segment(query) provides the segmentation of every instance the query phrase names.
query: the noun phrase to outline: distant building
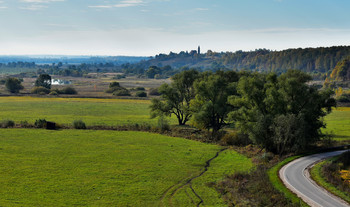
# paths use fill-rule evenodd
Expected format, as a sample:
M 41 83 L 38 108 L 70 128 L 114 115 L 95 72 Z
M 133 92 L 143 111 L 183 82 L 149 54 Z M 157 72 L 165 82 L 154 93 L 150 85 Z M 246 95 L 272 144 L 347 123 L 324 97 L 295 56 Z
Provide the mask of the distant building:
M 198 46 L 198 52 L 196 53 L 200 54 L 200 46 Z

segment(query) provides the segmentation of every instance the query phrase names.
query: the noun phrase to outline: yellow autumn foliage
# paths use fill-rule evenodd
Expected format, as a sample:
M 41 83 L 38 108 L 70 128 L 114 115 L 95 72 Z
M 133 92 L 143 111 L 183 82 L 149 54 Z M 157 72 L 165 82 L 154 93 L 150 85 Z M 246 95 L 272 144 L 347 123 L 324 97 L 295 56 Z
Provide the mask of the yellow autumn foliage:
M 350 170 L 340 170 L 340 175 L 342 179 L 343 179 L 346 184 L 350 185 Z

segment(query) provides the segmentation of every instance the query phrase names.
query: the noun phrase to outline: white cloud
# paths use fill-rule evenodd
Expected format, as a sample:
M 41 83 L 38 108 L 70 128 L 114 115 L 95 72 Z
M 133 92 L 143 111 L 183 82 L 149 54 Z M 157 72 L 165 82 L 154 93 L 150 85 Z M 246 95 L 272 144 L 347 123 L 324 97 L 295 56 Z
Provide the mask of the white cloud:
M 20 9 L 27 10 L 35 11 L 47 8 L 49 6 L 42 5 L 38 5 L 32 4 L 34 5 L 30 5 L 25 7 L 20 7 Z
M 105 9 L 114 8 L 119 8 L 132 7 L 144 5 L 145 2 L 142 0 L 122 0 L 124 1 L 120 1 L 120 3 L 112 5 L 97 5 L 87 6 L 90 8 L 95 8 L 102 9 L 107 8 Z
M 206 8 L 196 8 L 193 10 L 198 11 L 208 11 L 210 9 Z
M 27 4 L 24 6 L 20 7 L 20 9 L 27 10 L 35 11 L 45 9 L 49 7 L 47 6 L 49 3 L 58 2 L 63 2 L 67 0 L 18 0 L 21 2 Z
M 4 6 L 0 6 L 0 9 L 7 9 L 9 7 Z
M 21 2 L 30 3 L 45 3 L 58 2 L 62 2 L 66 0 L 20 0 Z

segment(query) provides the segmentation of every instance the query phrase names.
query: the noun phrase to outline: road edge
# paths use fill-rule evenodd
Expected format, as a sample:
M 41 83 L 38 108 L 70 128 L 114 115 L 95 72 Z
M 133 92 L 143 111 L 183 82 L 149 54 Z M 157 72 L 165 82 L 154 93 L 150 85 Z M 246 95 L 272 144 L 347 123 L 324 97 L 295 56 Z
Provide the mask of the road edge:
M 284 176 L 285 170 L 288 166 L 299 160 L 304 158 L 305 157 L 300 157 L 288 163 L 282 167 L 279 171 L 279 175 L 280 179 L 286 187 L 298 197 L 300 198 L 306 203 L 312 207 L 322 207 L 317 203 L 310 199 L 302 193 L 294 188 L 288 181 Z M 303 170 L 303 174 L 309 182 L 315 186 L 315 187 L 329 195 L 331 197 L 346 205 L 350 204 L 339 197 L 328 191 L 321 186 L 320 186 L 312 179 L 311 178 L 309 171 L 312 167 L 313 166 L 319 162 L 332 157 L 336 156 L 338 155 L 334 155 L 317 161 L 313 163 L 308 166 Z M 319 154 L 321 153 L 316 153 Z

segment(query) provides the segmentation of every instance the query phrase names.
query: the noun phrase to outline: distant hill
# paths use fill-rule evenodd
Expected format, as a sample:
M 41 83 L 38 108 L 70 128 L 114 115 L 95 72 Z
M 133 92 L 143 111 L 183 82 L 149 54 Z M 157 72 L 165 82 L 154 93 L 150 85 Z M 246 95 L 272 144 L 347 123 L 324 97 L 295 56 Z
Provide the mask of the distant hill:
M 195 68 L 199 68 L 203 70 L 232 69 L 240 70 L 244 69 L 254 71 L 266 71 L 283 72 L 289 69 L 298 69 L 305 72 L 316 73 L 326 73 L 332 71 L 339 61 L 350 55 L 350 46 L 336 46 L 332 47 L 308 48 L 291 49 L 280 51 L 273 51 L 264 49 L 260 49 L 246 52 L 242 51 L 217 53 L 210 50 L 203 54 L 199 54 L 195 49 L 190 52 L 185 52 L 165 54 L 161 54 L 157 55 L 153 58 L 146 61 L 142 61 L 138 63 L 122 65 L 122 67 L 131 71 L 138 71 L 147 70 L 149 67 L 154 66 L 160 67 L 170 66 L 174 69 L 180 69 L 184 67 Z
M 60 62 L 64 64 L 80 64 L 84 63 L 88 64 L 111 63 L 115 65 L 119 65 L 127 63 L 136 63 L 141 61 L 150 59 L 149 57 L 133 56 L 73 56 L 51 55 L 38 55 L 18 56 L 14 56 L 8 55 L 10 56 L 0 56 L 0 63 L 4 63 L 21 62 L 33 62 L 36 64 L 50 64 L 54 63 L 56 64 Z

